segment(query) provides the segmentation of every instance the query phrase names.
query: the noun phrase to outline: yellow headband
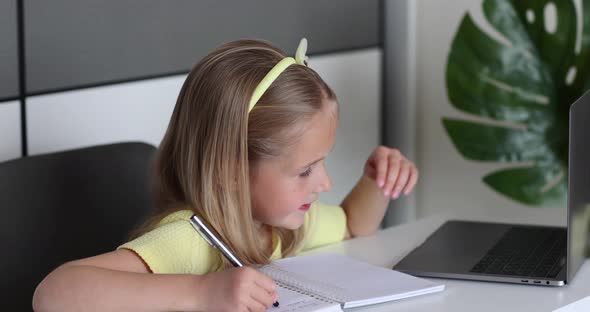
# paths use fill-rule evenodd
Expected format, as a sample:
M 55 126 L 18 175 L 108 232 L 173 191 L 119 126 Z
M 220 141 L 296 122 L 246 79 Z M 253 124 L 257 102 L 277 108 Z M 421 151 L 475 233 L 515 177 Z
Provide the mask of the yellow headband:
M 262 96 L 270 86 L 284 70 L 288 67 L 293 64 L 297 64 L 306 66 L 306 60 L 307 42 L 306 38 L 302 38 L 297 49 L 295 54 L 295 58 L 291 57 L 286 57 L 277 63 L 265 76 L 255 89 L 249 104 L 249 108 L 248 112 L 250 112 Z

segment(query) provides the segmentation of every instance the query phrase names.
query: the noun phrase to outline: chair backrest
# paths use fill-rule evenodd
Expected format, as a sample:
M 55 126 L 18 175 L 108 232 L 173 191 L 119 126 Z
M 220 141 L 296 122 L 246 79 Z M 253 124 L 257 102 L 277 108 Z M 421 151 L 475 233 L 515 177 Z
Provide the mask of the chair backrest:
M 70 260 L 86 257 L 113 250 L 126 239 L 133 228 L 144 220 L 154 210 L 151 192 L 151 170 L 155 147 L 142 143 L 119 143 L 29 157 L 0 163 L 0 207 L 1 211 L 0 242 L 3 250 L 0 259 L 1 266 L 0 291 L 5 298 L 0 306 L 7 305 L 13 311 L 30 311 L 33 291 L 42 278 L 59 265 Z

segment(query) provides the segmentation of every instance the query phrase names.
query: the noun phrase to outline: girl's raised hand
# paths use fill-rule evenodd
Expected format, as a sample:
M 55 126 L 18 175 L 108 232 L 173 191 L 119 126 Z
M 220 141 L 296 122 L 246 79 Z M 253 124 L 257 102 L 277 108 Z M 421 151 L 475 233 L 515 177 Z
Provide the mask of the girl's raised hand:
M 246 266 L 203 275 L 204 281 L 200 286 L 207 289 L 201 289 L 200 293 L 206 295 L 198 299 L 201 301 L 199 305 L 204 311 L 245 311 L 249 312 L 254 311 L 267 311 L 278 298 L 274 281 L 264 274 L 250 267 Z
M 364 171 L 364 175 L 374 180 L 382 190 L 384 195 L 393 199 L 397 199 L 400 194 L 408 195 L 412 191 L 418 180 L 419 173 L 415 165 L 404 157 L 399 150 L 390 148 L 383 146 L 378 146 L 369 157 L 365 165 Z

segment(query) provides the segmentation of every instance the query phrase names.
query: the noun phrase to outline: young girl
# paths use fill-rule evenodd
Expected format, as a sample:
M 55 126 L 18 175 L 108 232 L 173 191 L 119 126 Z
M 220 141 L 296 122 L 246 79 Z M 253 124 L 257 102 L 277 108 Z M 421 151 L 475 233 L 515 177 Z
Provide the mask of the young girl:
M 414 165 L 394 149 L 378 146 L 367 160 L 362 178 L 339 206 L 330 206 L 317 201 L 319 194 L 328 191 L 332 185 L 323 161 L 333 147 L 338 119 L 338 106 L 335 94 L 317 74 L 305 64 L 305 43 L 303 39 L 295 59 L 286 57 L 282 51 L 262 41 L 240 40 L 223 45 L 205 57 L 192 69 L 181 90 L 167 131 L 158 151 L 156 174 L 159 214 L 140 229 L 140 235 L 112 252 L 67 263 L 54 270 L 37 287 L 33 300 L 34 310 L 42 311 L 265 311 L 278 298 L 275 284 L 270 278 L 250 267 L 234 268 L 193 229 L 188 220 L 194 213 L 206 219 L 241 260 L 248 264 L 262 264 L 306 250 L 352 237 L 374 233 L 378 228 L 390 199 L 410 192 L 416 184 L 418 173 Z

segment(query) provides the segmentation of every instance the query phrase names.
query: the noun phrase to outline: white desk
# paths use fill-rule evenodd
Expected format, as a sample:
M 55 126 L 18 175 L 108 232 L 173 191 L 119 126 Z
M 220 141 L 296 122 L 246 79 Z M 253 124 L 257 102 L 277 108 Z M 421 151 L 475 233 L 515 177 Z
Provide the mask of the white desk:
M 571 283 L 562 287 L 551 287 L 498 283 L 429 278 L 429 280 L 446 284 L 446 289 L 442 292 L 356 309 L 352 311 L 479 311 L 551 311 L 590 295 L 590 261 L 586 260 Z M 446 220 L 453 219 L 449 216 L 433 216 L 410 223 L 388 228 L 379 232 L 373 236 L 358 238 L 314 250 L 309 253 L 324 252 L 337 252 L 379 266 L 390 268 L 421 243 Z M 563 225 L 565 221 L 564 211 L 546 211 L 541 214 L 534 212 L 535 216 L 526 215 L 516 216 L 508 220 L 506 218 L 490 216 L 483 221 L 491 221 L 530 224 Z M 482 218 L 471 218 L 467 215 L 454 219 L 482 220 Z

